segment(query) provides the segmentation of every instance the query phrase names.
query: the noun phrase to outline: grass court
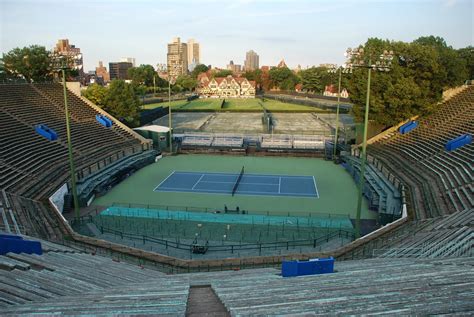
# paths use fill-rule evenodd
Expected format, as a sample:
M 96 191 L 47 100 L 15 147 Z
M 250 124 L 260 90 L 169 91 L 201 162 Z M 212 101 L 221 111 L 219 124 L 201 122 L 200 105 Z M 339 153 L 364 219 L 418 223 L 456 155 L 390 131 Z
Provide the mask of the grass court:
M 190 101 L 185 100 L 171 101 L 172 110 L 179 111 L 229 111 L 233 112 L 248 111 L 263 111 L 263 107 L 270 111 L 285 112 L 329 112 L 318 108 L 301 105 L 286 103 L 275 100 L 267 99 L 263 101 L 259 98 L 237 99 L 233 98 L 226 99 L 223 107 L 221 109 L 222 99 L 207 98 L 209 99 L 197 99 Z M 142 106 L 144 110 L 154 109 L 160 107 L 167 107 L 169 102 L 165 101 L 161 103 L 156 103 Z

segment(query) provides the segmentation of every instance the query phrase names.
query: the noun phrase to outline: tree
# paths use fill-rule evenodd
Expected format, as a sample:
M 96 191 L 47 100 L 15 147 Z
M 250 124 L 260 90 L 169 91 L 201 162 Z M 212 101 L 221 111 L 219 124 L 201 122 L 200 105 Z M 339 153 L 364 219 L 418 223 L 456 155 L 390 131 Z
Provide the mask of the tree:
M 214 77 L 226 77 L 230 75 L 233 75 L 233 72 L 230 70 L 221 70 L 217 71 L 214 75 Z
M 259 69 L 255 69 L 257 70 L 250 71 L 246 71 L 242 76 L 250 81 L 255 81 L 257 85 L 261 87 L 263 83 L 263 79 L 262 76 L 263 72 Z
M 287 67 L 279 67 L 275 68 L 272 68 L 269 72 L 269 76 L 271 81 L 273 85 L 279 87 L 280 89 L 287 90 L 294 90 L 295 85 L 299 82 L 299 78 Z
M 198 83 L 197 80 L 188 75 L 180 75 L 176 80 L 176 85 L 184 89 L 185 90 L 191 91 L 196 87 Z
M 88 86 L 88 88 L 82 92 L 83 96 L 92 102 L 100 107 L 104 107 L 105 106 L 108 93 L 108 89 L 98 84 L 94 83 L 94 84 Z
M 209 69 L 206 65 L 202 64 L 198 64 L 191 73 L 191 77 L 193 78 L 197 78 L 197 77 L 200 73 L 207 72 Z
M 420 37 L 412 43 L 414 43 L 433 48 L 438 52 L 438 63 L 440 67 L 435 80 L 442 84 L 444 88 L 454 87 L 462 84 L 468 77 L 468 71 L 466 63 L 467 61 L 460 56 L 458 52 L 450 46 L 448 46 L 445 40 L 442 37 L 429 36 L 425 37 Z
M 155 86 L 157 87 L 161 87 L 163 88 L 168 87 L 168 81 L 158 76 L 156 76 L 155 79 Z
M 5 78 L 6 77 L 13 79 L 23 78 L 28 82 L 44 82 L 52 79 L 52 73 L 50 53 L 45 47 L 36 45 L 22 48 L 16 48 L 3 55 L 2 60 L 4 67 Z
M 428 45 L 426 41 L 415 41 L 411 43 L 395 42 L 373 38 L 368 40 L 364 46 L 364 54 L 367 63 L 369 56 L 372 56 L 372 63 L 385 50 L 392 50 L 395 54 L 390 71 L 386 72 L 372 71 L 371 92 L 369 110 L 370 108 L 369 118 L 379 124 L 389 126 L 416 115 L 429 113 L 436 107 L 441 98 L 443 89 L 457 83 L 451 79 L 447 78 L 446 74 L 449 73 L 443 60 L 440 55 L 439 45 L 443 45 L 444 41 L 437 37 L 429 40 L 437 45 Z M 367 70 L 356 68 L 352 75 L 343 76 L 347 81 L 351 100 L 354 104 L 353 111 L 357 120 L 362 120 L 365 104 L 367 84 Z
M 133 67 L 129 69 L 128 70 L 128 75 L 131 80 L 132 80 L 132 84 L 135 86 L 144 85 L 149 87 L 153 86 L 153 77 L 157 75 L 152 65 L 145 65 L 143 64 L 138 67 Z
M 312 67 L 307 69 L 300 72 L 301 81 L 304 89 L 313 92 L 318 93 L 322 93 L 326 85 L 336 84 L 337 76 L 331 73 L 328 73 L 328 69 L 324 67 Z
M 474 79 L 474 47 L 472 46 L 468 46 L 468 47 L 457 50 L 459 57 L 465 60 L 468 75 L 468 79 Z
M 139 123 L 139 112 L 141 104 L 131 84 L 127 84 L 122 80 L 113 80 L 109 86 L 105 104 L 102 108 L 131 127 L 137 126 Z

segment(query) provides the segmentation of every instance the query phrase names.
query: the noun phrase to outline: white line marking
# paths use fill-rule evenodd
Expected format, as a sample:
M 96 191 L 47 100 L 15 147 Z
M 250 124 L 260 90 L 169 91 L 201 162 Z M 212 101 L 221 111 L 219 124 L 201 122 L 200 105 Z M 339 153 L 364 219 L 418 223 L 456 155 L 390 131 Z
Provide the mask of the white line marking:
M 169 175 L 161 182 L 153 189 L 153 191 L 157 191 L 155 190 L 160 186 L 169 178 L 175 173 L 174 169 L 170 175 Z
M 278 186 L 278 184 L 260 183 L 244 182 L 240 182 L 240 185 L 244 184 L 245 185 L 259 185 L 274 186 Z M 211 181 L 201 181 L 201 183 L 208 183 L 225 184 L 233 184 L 236 182 L 229 182 Z
M 273 175 L 261 175 L 245 174 L 245 176 L 251 176 L 269 178 L 279 178 L 279 188 L 278 193 L 275 191 L 266 192 L 254 191 L 247 191 L 237 190 L 237 194 L 243 194 L 249 196 L 267 196 L 293 198 L 319 198 L 319 194 L 314 176 L 301 176 L 285 175 L 281 176 Z M 195 187 L 199 182 L 204 183 L 228 184 L 232 184 L 235 182 L 225 182 L 203 181 L 200 180 L 205 176 L 211 174 L 215 174 L 232 176 L 236 176 L 236 174 L 215 173 L 209 172 L 204 173 L 192 172 L 180 172 L 172 171 L 172 173 L 159 184 L 153 191 L 171 192 L 188 193 L 228 194 L 229 190 L 200 189 L 195 190 Z M 313 180 L 316 191 L 316 197 L 312 194 L 306 194 L 287 192 L 281 193 L 281 178 L 293 178 L 308 179 L 312 178 Z M 189 191 L 187 188 L 164 187 L 158 189 L 167 179 L 174 174 L 193 174 L 191 175 L 201 174 L 201 176 Z M 277 184 L 261 183 L 241 182 L 241 184 L 254 185 L 277 186 Z
M 244 173 L 244 176 L 259 177 L 264 177 L 266 178 L 271 177 L 276 178 L 280 177 L 297 178 L 304 178 L 309 179 L 313 176 L 297 175 L 287 175 L 283 174 L 275 175 L 255 174 L 249 173 Z M 214 175 L 221 176 L 219 175 L 226 176 L 235 176 L 240 174 L 238 173 L 233 173 L 213 172 L 204 172 L 198 171 L 194 172 L 184 171 L 178 171 L 175 173 L 180 174 L 201 174 Z
M 205 175 L 206 174 L 201 174 L 201 176 L 193 186 L 191 189 L 192 190 L 194 190 L 195 187 L 201 180 Z
M 281 197 L 285 197 L 289 198 L 299 196 L 297 197 L 317 198 L 312 194 L 290 193 L 286 193 L 278 195 L 276 192 L 268 192 L 246 191 L 239 191 L 238 189 L 237 194 L 241 194 L 243 193 L 248 196 L 268 196 Z M 221 194 L 219 193 L 228 194 L 230 191 L 222 190 L 197 190 L 191 191 L 185 190 L 181 188 L 162 188 L 157 191 L 169 192 L 188 193 L 205 193 L 214 194 L 212 193 Z M 250 195 L 252 194 L 261 194 L 259 195 Z
M 313 178 L 312 176 L 313 180 L 316 192 L 317 198 L 319 198 L 319 194 L 316 182 L 314 175 Z

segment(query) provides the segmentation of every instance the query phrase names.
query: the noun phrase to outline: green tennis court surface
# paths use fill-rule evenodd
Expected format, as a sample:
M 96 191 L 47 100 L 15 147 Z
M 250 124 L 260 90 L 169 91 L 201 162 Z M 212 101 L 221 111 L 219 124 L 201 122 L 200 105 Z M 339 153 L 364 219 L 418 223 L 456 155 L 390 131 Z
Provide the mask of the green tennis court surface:
M 262 214 L 292 216 L 304 216 L 320 214 L 340 215 L 355 218 L 357 199 L 357 186 L 344 168 L 331 162 L 320 159 L 307 158 L 266 157 L 203 155 L 180 155 L 169 157 L 165 157 L 158 162 L 150 165 L 140 170 L 116 186 L 105 195 L 96 199 L 93 205 L 107 207 L 117 203 L 121 205 L 131 204 L 145 206 L 150 205 L 169 206 L 171 210 L 223 210 L 226 205 L 231 211 L 237 208 L 245 210 L 252 214 Z M 162 182 L 174 171 L 185 171 L 199 173 L 225 173 L 238 175 L 243 165 L 245 168 L 245 174 L 304 176 L 314 177 L 317 181 L 317 187 L 318 199 L 301 197 L 286 196 L 226 195 L 215 193 L 153 191 Z M 376 219 L 376 213 L 368 210 L 366 201 L 364 199 L 362 211 L 362 219 Z

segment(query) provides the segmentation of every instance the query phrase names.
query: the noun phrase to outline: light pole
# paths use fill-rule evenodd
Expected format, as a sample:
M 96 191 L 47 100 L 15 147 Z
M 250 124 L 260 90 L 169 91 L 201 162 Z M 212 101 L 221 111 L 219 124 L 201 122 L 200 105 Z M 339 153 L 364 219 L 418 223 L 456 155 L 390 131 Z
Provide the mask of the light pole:
M 68 150 L 68 155 L 70 168 L 71 186 L 72 195 L 73 197 L 74 211 L 76 219 L 79 219 L 80 215 L 78 198 L 76 184 L 75 165 L 74 167 L 73 153 L 70 124 L 70 117 L 68 109 L 67 91 L 66 84 L 66 77 L 65 73 L 66 69 L 74 69 L 70 65 L 67 57 L 59 54 L 54 54 L 50 57 L 52 57 L 53 65 L 52 64 L 54 70 L 58 71 L 60 70 L 62 74 L 62 79 L 64 99 L 65 114 L 66 120 L 66 127 Z M 73 58 L 76 59 L 80 59 L 81 55 L 80 54 Z
M 336 122 L 335 133 L 333 151 L 333 155 L 332 157 L 333 161 L 336 161 L 337 145 L 338 139 L 339 121 L 340 103 L 341 87 L 342 73 L 350 73 L 352 72 L 352 68 L 347 68 L 342 66 L 338 67 L 335 63 L 328 71 L 328 72 L 333 73 L 339 72 L 338 85 L 337 105 L 336 112 Z
M 367 136 L 368 124 L 369 108 L 370 94 L 371 74 L 372 70 L 386 72 L 390 71 L 391 63 L 393 56 L 393 51 L 385 51 L 377 57 L 376 63 L 372 65 L 372 56 L 368 55 L 368 62 L 365 62 L 364 57 L 364 49 L 361 47 L 354 49 L 348 48 L 346 52 L 346 56 L 348 59 L 347 64 L 348 68 L 366 68 L 368 71 L 367 87 L 365 111 L 364 122 L 364 126 L 361 161 L 361 166 L 359 178 L 358 196 L 355 235 L 356 239 L 360 237 L 360 222 L 363 193 L 364 179 L 366 164 L 366 156 Z

